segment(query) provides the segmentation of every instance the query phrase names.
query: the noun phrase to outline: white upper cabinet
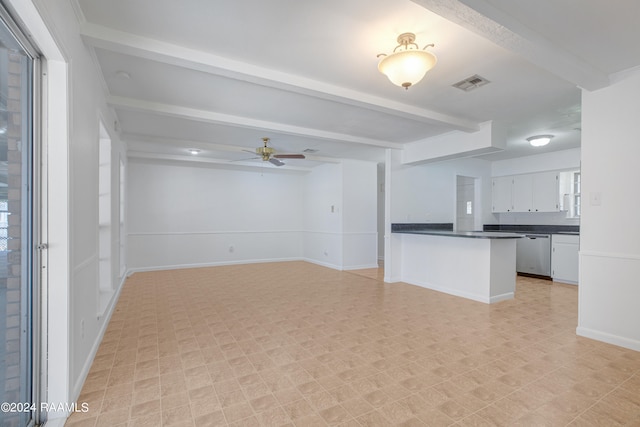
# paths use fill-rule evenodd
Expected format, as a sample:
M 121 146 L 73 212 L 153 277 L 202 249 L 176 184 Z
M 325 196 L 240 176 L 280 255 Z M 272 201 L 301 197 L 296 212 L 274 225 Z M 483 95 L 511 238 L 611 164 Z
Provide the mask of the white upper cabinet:
M 519 175 L 513 176 L 513 212 L 525 212 L 532 211 L 533 207 L 533 174 L 527 174 L 525 175 Z
M 543 173 L 533 174 L 532 183 L 532 210 L 538 212 L 556 212 L 560 210 L 559 197 L 559 183 L 558 179 L 559 175 L 557 172 L 547 172 Z
M 558 172 L 544 172 L 536 173 L 492 178 L 492 212 L 556 212 L 560 210 L 559 201 L 559 193 Z
M 508 176 L 504 177 L 497 177 L 492 179 L 492 212 L 509 212 L 513 210 L 512 197 L 512 190 L 513 182 L 512 177 Z

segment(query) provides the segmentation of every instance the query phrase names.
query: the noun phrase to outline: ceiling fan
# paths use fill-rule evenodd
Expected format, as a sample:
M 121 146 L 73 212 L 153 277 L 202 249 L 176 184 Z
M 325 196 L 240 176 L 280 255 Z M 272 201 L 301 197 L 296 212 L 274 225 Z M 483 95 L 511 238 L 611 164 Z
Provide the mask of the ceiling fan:
M 255 153 L 261 157 L 257 157 L 264 161 L 268 161 L 276 166 L 282 166 L 286 164 L 279 159 L 305 159 L 305 156 L 302 154 L 277 154 L 274 148 L 267 146 L 271 138 L 263 137 L 262 139 L 264 146 L 256 148 Z M 247 152 L 254 153 L 253 151 L 243 150 Z

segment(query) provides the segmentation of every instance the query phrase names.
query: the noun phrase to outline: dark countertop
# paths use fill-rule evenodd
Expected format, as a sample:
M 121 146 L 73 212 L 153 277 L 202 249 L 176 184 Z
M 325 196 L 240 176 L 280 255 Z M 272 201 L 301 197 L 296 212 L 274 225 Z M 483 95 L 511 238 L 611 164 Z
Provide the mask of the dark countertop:
M 467 231 L 429 230 L 406 230 L 392 231 L 392 233 L 403 234 L 411 234 L 430 235 L 450 237 L 469 238 L 492 239 L 513 239 L 522 238 L 523 234 L 500 232 Z
M 397 233 L 443 235 L 455 237 L 486 238 L 519 238 L 513 234 L 522 236 L 526 234 L 552 234 L 579 235 L 580 225 L 533 225 L 511 224 L 484 224 L 483 231 L 463 232 L 453 232 L 453 223 L 393 223 L 391 226 L 391 233 Z M 509 235 L 512 237 L 498 237 L 501 235 Z
M 486 231 L 507 232 L 529 234 L 564 234 L 579 235 L 580 229 L 580 225 L 538 225 L 534 224 L 530 225 L 514 224 L 485 224 L 482 230 Z
M 391 226 L 391 232 L 414 231 L 422 230 L 439 231 L 453 231 L 453 223 L 392 223 Z

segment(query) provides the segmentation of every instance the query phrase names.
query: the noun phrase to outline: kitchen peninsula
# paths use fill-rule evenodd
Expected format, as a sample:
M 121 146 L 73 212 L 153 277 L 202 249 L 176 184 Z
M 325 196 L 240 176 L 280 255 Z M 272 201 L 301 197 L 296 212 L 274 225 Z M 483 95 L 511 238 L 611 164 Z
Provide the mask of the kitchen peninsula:
M 402 281 L 434 290 L 486 303 L 493 303 L 514 297 L 516 277 L 516 239 L 522 238 L 521 234 L 514 233 L 471 231 L 453 231 L 447 227 L 440 227 L 427 224 L 392 224 L 392 237 L 399 240 L 402 247 L 402 259 L 400 264 Z

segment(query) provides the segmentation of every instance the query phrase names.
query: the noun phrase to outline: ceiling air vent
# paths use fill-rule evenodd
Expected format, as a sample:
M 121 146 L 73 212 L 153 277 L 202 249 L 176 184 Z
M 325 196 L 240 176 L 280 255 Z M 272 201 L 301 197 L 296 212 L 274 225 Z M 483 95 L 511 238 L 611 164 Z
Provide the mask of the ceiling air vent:
M 476 74 L 452 85 L 454 87 L 464 91 L 468 92 L 490 83 L 488 80 Z

